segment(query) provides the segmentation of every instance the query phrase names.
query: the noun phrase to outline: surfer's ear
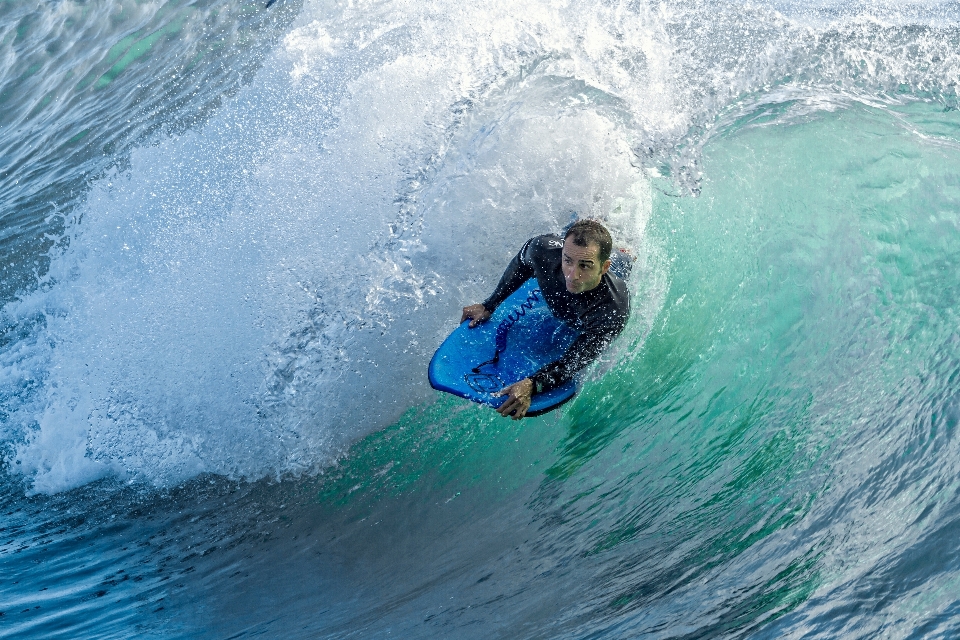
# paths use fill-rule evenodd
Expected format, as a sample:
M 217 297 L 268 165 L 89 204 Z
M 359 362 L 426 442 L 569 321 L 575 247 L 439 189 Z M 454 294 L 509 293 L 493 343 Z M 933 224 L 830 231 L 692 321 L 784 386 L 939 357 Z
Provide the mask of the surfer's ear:
M 611 259 L 606 259 L 608 260 L 605 260 L 601 267 L 601 276 L 607 273 L 612 263 Z

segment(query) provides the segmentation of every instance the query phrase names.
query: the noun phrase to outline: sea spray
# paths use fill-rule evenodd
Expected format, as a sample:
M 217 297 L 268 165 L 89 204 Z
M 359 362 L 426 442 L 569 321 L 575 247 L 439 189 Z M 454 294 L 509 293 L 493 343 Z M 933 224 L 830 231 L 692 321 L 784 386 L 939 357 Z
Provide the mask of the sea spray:
M 481 297 L 526 236 L 559 228 L 575 212 L 608 218 L 628 246 L 640 246 L 650 196 L 617 113 L 626 115 L 620 102 L 601 93 L 554 101 L 582 85 L 554 82 L 551 67 L 530 66 L 520 84 L 506 74 L 530 57 L 521 51 L 505 67 L 492 58 L 480 65 L 431 31 L 429 20 L 385 30 L 370 41 L 350 42 L 335 35 L 332 15 L 322 30 L 313 20 L 290 35 L 257 79 L 203 126 L 131 153 L 129 170 L 113 171 L 94 183 L 77 213 L 68 248 L 55 256 L 41 288 L 4 309 L 13 326 L 42 315 L 27 376 L 39 385 L 18 397 L 10 413 L 16 469 L 31 479 L 35 491 L 59 491 L 107 474 L 169 486 L 206 470 L 242 479 L 319 471 L 358 436 L 394 422 L 404 409 L 433 397 L 422 375 L 429 355 L 466 300 Z M 522 29 L 495 32 L 510 42 L 530 35 Z M 316 68 L 330 69 L 332 86 L 316 80 Z M 483 98 L 486 106 L 463 111 L 464 101 Z M 320 41 L 314 50 L 302 44 L 311 34 Z

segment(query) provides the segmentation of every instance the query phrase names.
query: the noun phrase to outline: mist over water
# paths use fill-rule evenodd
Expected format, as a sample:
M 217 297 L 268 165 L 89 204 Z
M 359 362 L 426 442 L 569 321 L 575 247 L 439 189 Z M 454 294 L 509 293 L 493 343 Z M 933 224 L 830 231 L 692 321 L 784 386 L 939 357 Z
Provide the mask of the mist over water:
M 649 195 L 621 126 L 589 106 L 623 112 L 624 107 L 606 96 L 568 98 L 579 82 L 538 72 L 519 82 L 495 63 L 478 70 L 462 50 L 431 31 L 455 28 L 447 19 L 398 15 L 381 20 L 403 21 L 370 43 L 349 44 L 341 31 L 358 16 L 324 13 L 290 32 L 253 83 L 200 127 L 132 152 L 127 171 L 110 171 L 93 184 L 76 212 L 70 245 L 43 276 L 49 284 L 6 308 L 14 323 L 44 317 L 29 360 L 41 387 L 12 412 L 21 438 L 14 461 L 40 491 L 58 491 L 110 473 L 168 486 L 204 471 L 251 478 L 322 469 L 351 439 L 395 421 L 403 410 L 433 396 L 422 380 L 423 365 L 466 295 L 478 297 L 528 236 L 561 227 L 575 211 L 608 215 L 623 228 L 625 243 L 637 244 L 649 209 Z M 468 111 L 464 103 L 483 92 L 487 100 Z M 518 34 L 495 29 L 490 32 L 513 43 Z M 334 66 L 328 78 L 317 66 Z M 562 175 L 562 188 L 550 187 Z
M 354 637 L 949 637 L 956 632 L 956 508 L 960 178 L 956 5 L 641 3 L 280 3 L 271 6 L 181 2 L 121 5 L 60 3 L 28 13 L 9 6 L 0 11 L 1 99 L 17 106 L 3 114 L 0 239 L 4 305 L 0 314 L 0 430 L 4 494 L 0 557 L 12 583 L 0 588 L 0 635 L 111 637 Z M 560 412 L 516 423 L 428 388 L 425 365 L 465 305 L 487 297 L 514 252 L 532 235 L 559 230 L 576 213 L 602 218 L 637 259 L 630 284 L 634 317 L 574 401 Z

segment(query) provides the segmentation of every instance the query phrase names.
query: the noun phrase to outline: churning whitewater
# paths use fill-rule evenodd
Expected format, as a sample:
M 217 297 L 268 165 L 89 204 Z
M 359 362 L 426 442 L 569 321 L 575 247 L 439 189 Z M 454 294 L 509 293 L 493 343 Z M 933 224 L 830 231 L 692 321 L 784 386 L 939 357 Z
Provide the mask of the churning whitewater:
M 825 5 L 567 1 L 487 2 L 78 2 L 0 8 L 0 480 L 1 637 L 74 638 L 381 637 L 628 638 L 950 638 L 960 633 L 960 499 L 958 495 L 960 395 L 960 8 L 954 3 Z M 555 413 L 516 422 L 430 389 L 425 367 L 465 305 L 485 298 L 527 237 L 560 230 L 575 214 L 602 219 L 637 259 L 629 283 L 634 315 L 572 402 Z

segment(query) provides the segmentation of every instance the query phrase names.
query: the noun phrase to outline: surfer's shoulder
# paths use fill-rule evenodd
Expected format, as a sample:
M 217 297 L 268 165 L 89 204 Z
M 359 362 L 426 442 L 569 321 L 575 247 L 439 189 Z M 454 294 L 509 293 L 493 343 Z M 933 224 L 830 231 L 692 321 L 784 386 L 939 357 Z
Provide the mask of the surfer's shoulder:
M 536 252 L 548 252 L 552 251 L 556 252 L 562 250 L 563 244 L 563 240 L 558 236 L 554 234 L 547 234 L 531 238 L 528 244 L 529 248 Z
M 554 253 L 559 260 L 559 251 L 562 249 L 563 243 L 557 236 L 548 234 L 530 238 L 524 245 L 520 253 L 521 259 L 525 264 L 532 265 L 545 259 L 549 259 L 550 254 Z
M 630 300 L 629 291 L 625 281 L 612 273 L 608 272 L 604 276 L 602 280 L 608 295 L 611 306 L 623 315 L 628 316 L 630 309 Z

